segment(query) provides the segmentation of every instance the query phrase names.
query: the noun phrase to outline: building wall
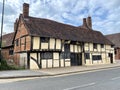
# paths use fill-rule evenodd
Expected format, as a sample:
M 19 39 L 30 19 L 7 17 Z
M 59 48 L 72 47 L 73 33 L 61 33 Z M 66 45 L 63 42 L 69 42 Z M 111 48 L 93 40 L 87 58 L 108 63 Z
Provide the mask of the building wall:
M 115 58 L 116 60 L 120 60 L 120 48 L 116 48 L 118 49 L 115 49 Z
M 103 49 L 102 47 L 101 49 L 101 44 L 97 44 L 97 49 L 93 48 L 93 43 L 85 43 L 84 47 L 85 49 L 85 53 L 89 53 L 90 54 L 90 58 L 88 60 L 87 58 L 85 64 L 87 65 L 100 64 L 106 64 L 111 63 L 109 55 L 109 53 L 113 54 L 113 56 L 114 58 L 114 48 L 111 48 L 111 45 L 104 45 Z M 94 56 L 99 56 L 102 58 L 98 60 L 97 59 L 95 60 L 92 59 L 93 55 Z M 113 63 L 115 62 L 114 59 L 113 57 Z
M 19 66 L 20 55 L 17 53 L 15 55 L 14 51 L 13 54 L 10 54 L 10 50 L 13 50 L 13 47 L 10 47 L 2 49 L 2 55 L 5 60 L 7 60 L 8 64 L 14 64 L 18 66 Z
M 11 56 L 9 52 L 11 48 L 12 51 L 13 50 L 13 46 L 12 49 L 10 46 L 10 48 L 6 48 L 2 49 L 2 55 L 4 59 L 9 61 L 10 59 L 12 63 L 14 59 L 14 56 L 12 54 Z
M 69 44 L 70 46 L 70 56 L 72 53 L 77 55 L 78 54 L 85 53 L 83 54 L 88 53 L 89 53 L 89 59 L 87 59 L 85 55 L 83 55 L 85 60 L 83 60 L 81 61 L 85 61 L 85 65 L 89 65 L 104 64 L 109 64 L 111 63 L 109 53 L 114 55 L 114 48 L 111 48 L 111 45 L 103 45 L 102 49 L 101 46 L 101 44 L 97 44 L 97 48 L 96 49 L 92 47 L 94 46 L 93 43 L 84 43 L 84 46 L 82 46 L 82 44 L 77 42 L 73 43 L 70 42 L 72 41 L 67 41 L 67 42 L 64 40 L 57 39 L 51 38 L 47 41 L 49 42 L 42 42 L 41 38 L 39 37 L 31 37 L 33 38 L 32 51 L 30 55 L 31 58 L 32 56 L 34 59 L 33 61 L 32 57 L 30 60 L 30 68 L 33 69 L 38 68 L 36 69 L 41 68 L 46 68 L 61 67 L 72 66 L 71 61 L 71 56 L 68 58 L 62 58 L 62 57 L 61 53 L 63 52 L 64 54 L 65 50 L 64 44 Z M 41 56 L 43 52 L 48 52 L 52 53 L 52 58 L 44 59 L 43 60 Z M 98 56 L 101 58 L 98 60 L 93 60 L 93 56 Z M 113 63 L 115 62 L 113 57 Z M 80 58 L 82 59 L 82 57 Z M 39 63 L 36 63 L 37 62 Z M 41 66 L 38 66 L 39 65 Z
M 31 45 L 30 47 L 31 43 L 31 37 L 29 36 L 25 26 L 22 20 L 21 22 L 20 20 L 17 31 L 15 38 L 14 45 L 14 51 L 15 53 L 18 52 L 30 50 L 30 49 Z

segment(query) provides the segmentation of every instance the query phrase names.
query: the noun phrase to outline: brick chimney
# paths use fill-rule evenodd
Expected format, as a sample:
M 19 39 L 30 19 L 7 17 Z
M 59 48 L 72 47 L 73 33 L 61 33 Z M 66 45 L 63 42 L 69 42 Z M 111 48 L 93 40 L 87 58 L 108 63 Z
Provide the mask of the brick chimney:
M 29 4 L 25 3 L 23 5 L 23 15 L 25 18 L 29 16 Z
M 14 23 L 14 33 L 16 31 L 18 20 L 18 18 L 17 18 Z
M 87 25 L 86 18 L 83 18 L 83 25 L 81 25 L 85 28 L 87 28 Z
M 90 16 L 88 16 L 87 19 L 87 25 L 91 30 L 92 28 L 92 20 Z

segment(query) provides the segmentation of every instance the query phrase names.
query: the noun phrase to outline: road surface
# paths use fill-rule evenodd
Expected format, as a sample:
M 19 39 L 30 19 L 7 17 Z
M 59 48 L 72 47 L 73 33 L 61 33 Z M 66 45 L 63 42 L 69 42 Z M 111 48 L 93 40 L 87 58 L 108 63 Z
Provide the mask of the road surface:
M 0 83 L 0 90 L 120 90 L 120 68 L 113 68 L 115 69 L 110 69 L 98 71 L 85 73 L 81 73 L 69 75 L 62 76 L 56 77 L 39 78 L 29 79 L 18 80 L 17 82 L 17 80 L 12 82 Z

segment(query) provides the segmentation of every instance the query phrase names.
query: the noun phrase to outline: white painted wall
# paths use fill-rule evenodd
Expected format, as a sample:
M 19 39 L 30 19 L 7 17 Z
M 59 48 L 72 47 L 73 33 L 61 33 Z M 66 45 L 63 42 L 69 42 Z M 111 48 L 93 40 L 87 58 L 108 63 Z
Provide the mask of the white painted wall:
M 30 69 L 39 69 L 39 68 L 36 62 L 30 58 Z M 32 57 L 36 59 L 37 61 L 37 53 L 30 53 L 30 57 Z
M 41 49 L 48 49 L 48 43 L 41 43 Z
M 60 39 L 56 39 L 56 49 L 61 49 L 61 40 Z
M 19 63 L 21 67 L 23 67 L 27 68 L 27 53 L 20 53 L 20 59 Z
M 50 49 L 55 49 L 55 39 L 54 38 L 50 38 Z
M 40 45 L 40 37 L 33 37 L 33 49 L 39 49 Z

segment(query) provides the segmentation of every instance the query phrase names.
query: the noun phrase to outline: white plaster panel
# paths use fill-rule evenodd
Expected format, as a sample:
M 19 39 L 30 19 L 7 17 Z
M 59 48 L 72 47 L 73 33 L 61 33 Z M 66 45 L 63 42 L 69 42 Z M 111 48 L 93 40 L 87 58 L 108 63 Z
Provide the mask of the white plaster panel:
M 48 60 L 48 68 L 51 68 L 52 66 L 52 60 L 50 60 L 52 59 Z
M 59 60 L 52 60 L 54 61 L 53 66 L 55 67 L 59 67 Z
M 33 37 L 33 49 L 39 49 L 40 45 L 40 38 L 38 37 Z
M 53 53 L 53 59 L 59 59 L 59 53 Z
M 50 49 L 55 49 L 55 39 L 54 38 L 50 38 Z
M 41 60 L 42 62 L 42 68 L 46 68 L 46 65 L 47 61 L 45 60 Z
M 93 51 L 93 43 L 89 43 L 90 49 L 90 51 Z
M 64 60 L 63 59 L 59 60 L 61 61 L 61 67 L 64 67 Z
M 39 69 L 39 68 L 37 64 L 34 60 L 30 59 L 30 69 Z
M 41 43 L 41 49 L 48 49 L 48 43 Z
M 77 47 L 77 45 L 74 45 L 75 52 L 78 52 Z
M 61 49 L 61 40 L 60 39 L 56 39 L 56 49 Z
M 73 52 L 73 45 L 70 45 L 70 52 Z

